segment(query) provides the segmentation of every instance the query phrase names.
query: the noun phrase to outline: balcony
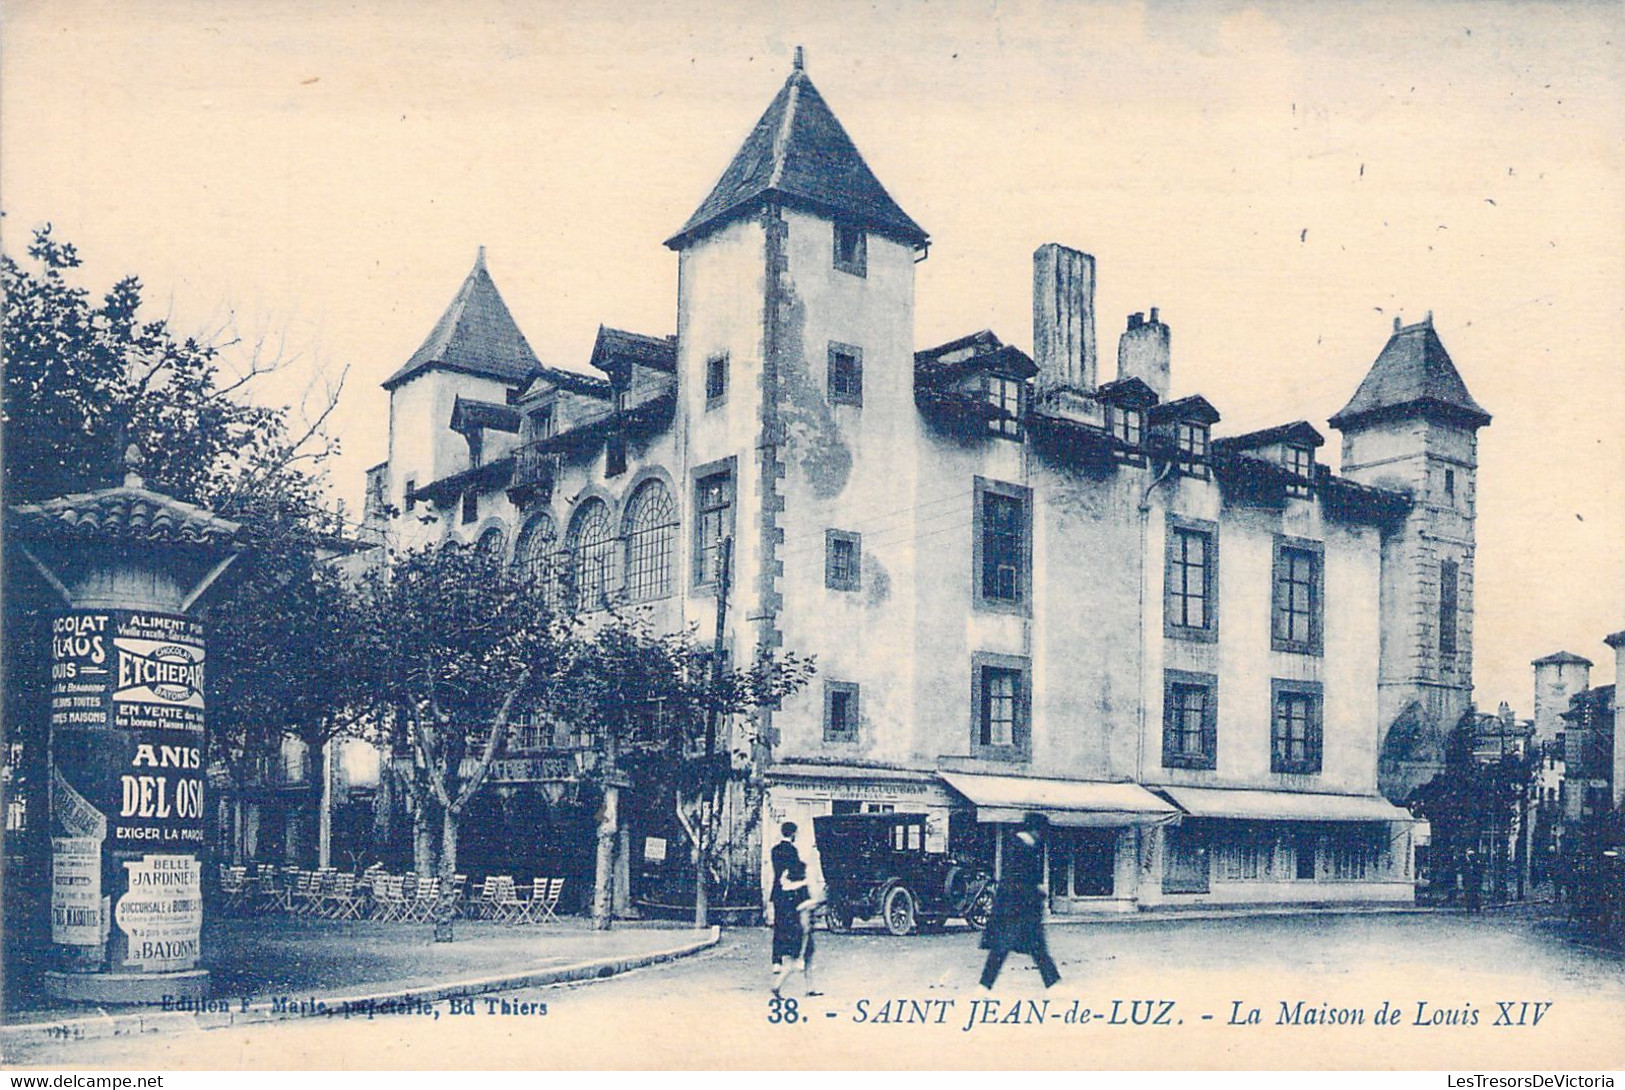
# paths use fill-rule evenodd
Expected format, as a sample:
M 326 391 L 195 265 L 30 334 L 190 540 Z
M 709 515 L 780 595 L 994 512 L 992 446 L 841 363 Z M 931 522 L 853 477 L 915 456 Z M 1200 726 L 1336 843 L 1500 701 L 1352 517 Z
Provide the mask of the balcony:
M 534 499 L 545 503 L 551 498 L 553 487 L 562 469 L 562 455 L 555 450 L 545 449 L 546 440 L 525 444 L 515 449 L 512 478 L 508 490 L 509 499 L 517 505 Z

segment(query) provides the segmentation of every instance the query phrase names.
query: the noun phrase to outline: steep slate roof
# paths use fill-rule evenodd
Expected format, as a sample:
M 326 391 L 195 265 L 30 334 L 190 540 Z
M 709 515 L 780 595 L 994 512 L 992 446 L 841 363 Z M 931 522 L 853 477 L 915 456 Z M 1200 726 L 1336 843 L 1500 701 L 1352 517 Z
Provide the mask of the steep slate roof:
M 627 361 L 667 373 L 675 374 L 677 353 L 675 336 L 658 337 L 634 333 L 600 325 L 589 362 L 598 369 L 608 372 L 612 361 Z
M 1291 423 L 1272 427 L 1236 436 L 1217 439 L 1214 444 L 1216 448 L 1235 451 L 1253 450 L 1279 443 L 1290 443 L 1315 447 L 1323 446 L 1325 440 L 1319 431 L 1305 421 L 1296 421 Z
M 498 291 L 486 267 L 484 247 L 480 248 L 475 265 L 428 337 L 403 366 L 381 385 L 388 391 L 427 369 L 438 368 L 492 378 L 511 384 L 526 382 L 541 366 Z
M 1408 326 L 1398 326 L 1347 405 L 1328 421 L 1333 427 L 1344 430 L 1365 420 L 1425 415 L 1476 427 L 1490 424 L 1491 416 L 1474 401 L 1432 325 L 1431 315 L 1422 322 Z
M 1594 665 L 1590 660 L 1576 654 L 1565 651 L 1559 651 L 1532 661 L 1531 665 L 1581 665 L 1589 667 Z
M 708 196 L 666 245 L 677 250 L 709 227 L 754 210 L 768 194 L 910 244 L 925 244 L 929 235 L 899 207 L 871 171 L 838 120 L 802 68 L 798 54 L 797 65 Z

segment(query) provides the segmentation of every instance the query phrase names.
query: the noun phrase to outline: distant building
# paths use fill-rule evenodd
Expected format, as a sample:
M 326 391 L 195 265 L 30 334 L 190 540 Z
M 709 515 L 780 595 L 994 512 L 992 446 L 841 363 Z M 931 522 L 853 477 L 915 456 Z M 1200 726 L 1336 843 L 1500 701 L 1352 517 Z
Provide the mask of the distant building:
M 766 795 L 742 826 L 866 809 L 925 812 L 929 844 L 997 861 L 1001 839 L 1029 809 L 1050 814 L 1051 907 L 1059 913 L 1201 903 L 1411 900 L 1411 815 L 1398 805 L 1442 767 L 1444 739 L 1471 702 L 1477 431 L 1491 419 L 1469 394 L 1430 320 L 1396 327 L 1351 399 L 1329 422 L 1342 436 L 1341 475 L 1320 461 L 1323 432 L 1302 419 L 1243 435 L 1214 437 L 1221 412 L 1198 393 L 1176 394 L 1169 327 L 1156 308 L 1128 316 L 1109 381 L 1097 361 L 1094 257 L 1053 243 L 1035 252 L 1033 355 L 985 329 L 923 349 L 914 342 L 915 272 L 929 237 L 879 183 L 799 63 L 714 188 L 672 239 L 680 284 L 674 335 L 644 335 L 601 326 L 584 374 L 538 361 L 480 257 L 424 344 L 384 384 L 391 397 L 388 459 L 367 473 L 367 517 L 376 539 L 400 548 L 452 539 L 483 542 L 538 572 L 561 566 L 560 603 L 588 611 L 613 598 L 643 605 L 666 627 L 692 624 L 709 640 L 722 542 L 733 540 L 732 603 L 725 639 L 737 660 L 759 645 L 818 655 L 811 690 L 763 712 L 754 758 Z M 572 818 L 568 731 L 536 723 L 515 733 L 481 840 L 520 871 L 544 839 L 591 834 Z M 680 831 L 653 806 L 631 814 L 629 873 L 652 882 L 687 862 Z
M 1568 712 L 1563 712 L 1565 775 L 1563 789 L 1563 811 L 1567 821 L 1576 822 L 1609 812 L 1616 804 L 1615 744 L 1617 707 L 1615 684 L 1586 689 L 1573 695 Z

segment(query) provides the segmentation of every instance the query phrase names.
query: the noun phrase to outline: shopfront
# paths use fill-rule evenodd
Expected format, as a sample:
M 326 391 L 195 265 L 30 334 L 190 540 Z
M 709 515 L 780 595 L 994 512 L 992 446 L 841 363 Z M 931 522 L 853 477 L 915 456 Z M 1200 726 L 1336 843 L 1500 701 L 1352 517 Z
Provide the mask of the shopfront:
M 948 772 L 940 776 L 969 807 L 979 825 L 992 831 L 994 866 L 997 871 L 1007 841 L 1028 812 L 1043 813 L 1051 823 L 1045 846 L 1051 912 L 1060 915 L 1134 910 L 1140 898 L 1140 861 L 1142 847 L 1158 828 L 1180 819 L 1179 809 L 1137 784 L 1096 782 Z
M 1157 791 L 1177 805 L 1185 815 L 1177 825 L 1166 827 L 1145 863 L 1148 880 L 1143 891 L 1146 902 L 1163 904 L 1332 903 L 1409 902 L 1414 899 L 1414 875 L 1411 863 L 1414 821 L 1409 813 L 1378 797 L 1259 790 L 1161 787 Z
M 926 815 L 923 844 L 926 852 L 951 852 L 968 858 L 982 855 L 965 813 L 954 813 L 963 806 L 937 775 L 929 772 L 836 765 L 788 763 L 775 766 L 766 797 L 763 827 L 763 889 L 771 886 L 771 869 L 767 858 L 785 820 L 798 826 L 798 844 L 815 888 L 823 888 L 823 873 L 813 825 L 814 817 L 846 813 L 918 813 Z

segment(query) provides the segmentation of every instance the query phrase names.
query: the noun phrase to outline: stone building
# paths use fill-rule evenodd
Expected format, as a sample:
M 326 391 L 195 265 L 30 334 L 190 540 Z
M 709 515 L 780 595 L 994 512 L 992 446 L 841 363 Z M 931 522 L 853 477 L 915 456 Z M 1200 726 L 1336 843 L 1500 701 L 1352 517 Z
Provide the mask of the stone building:
M 1199 903 L 1411 900 L 1411 815 L 1396 804 L 1439 769 L 1445 735 L 1471 699 L 1475 434 L 1490 418 L 1471 398 L 1429 319 L 1395 329 L 1351 399 L 1329 422 L 1342 436 L 1342 473 L 1320 461 L 1325 434 L 1306 420 L 1221 439 L 1219 408 L 1177 383 L 1169 327 L 1156 308 L 1128 317 L 1109 381 L 1097 359 L 1094 257 L 1053 243 L 1034 254 L 1033 355 L 986 329 L 923 348 L 914 339 L 915 271 L 929 238 L 874 176 L 799 62 L 710 193 L 671 239 L 679 280 L 675 333 L 600 329 L 585 372 L 541 364 L 516 326 L 481 256 L 426 342 L 391 379 L 389 459 L 368 473 L 371 524 L 396 547 L 455 537 L 502 547 L 517 565 L 562 555 L 572 604 L 588 610 L 612 596 L 649 606 L 664 625 L 694 624 L 710 640 L 720 543 L 733 539 L 732 603 L 726 639 L 736 659 L 760 645 L 818 655 L 811 689 L 760 715 L 761 825 L 833 812 L 893 809 L 927 814 L 927 845 L 998 861 L 1000 837 L 1029 809 L 1049 813 L 1052 909 L 1071 912 Z M 517 736 L 510 788 L 557 778 L 541 760 L 559 741 L 535 731 Z M 670 831 L 632 816 L 630 872 L 657 872 Z

